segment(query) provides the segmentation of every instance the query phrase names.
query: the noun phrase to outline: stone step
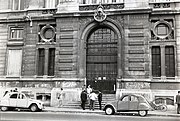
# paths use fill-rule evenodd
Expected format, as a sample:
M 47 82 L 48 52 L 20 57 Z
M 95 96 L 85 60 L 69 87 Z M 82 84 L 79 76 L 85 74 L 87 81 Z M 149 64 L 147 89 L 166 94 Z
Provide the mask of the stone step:
M 102 99 L 102 107 L 108 102 L 116 100 L 115 99 L 115 95 L 113 94 L 103 94 Z M 68 108 L 73 108 L 80 109 L 81 107 L 81 101 L 76 101 L 78 102 L 73 102 L 63 105 L 63 107 Z M 99 104 L 97 99 L 95 102 L 95 109 L 99 109 Z M 89 106 L 88 101 L 85 106 L 86 109 L 89 109 Z

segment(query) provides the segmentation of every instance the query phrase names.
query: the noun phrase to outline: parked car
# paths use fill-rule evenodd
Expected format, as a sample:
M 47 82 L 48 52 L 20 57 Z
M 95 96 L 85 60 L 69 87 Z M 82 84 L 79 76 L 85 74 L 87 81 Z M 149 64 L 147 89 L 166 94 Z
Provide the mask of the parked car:
M 111 115 L 117 112 L 130 112 L 128 111 L 139 112 L 137 113 L 141 116 L 145 116 L 147 115 L 149 110 L 152 110 L 152 108 L 149 104 L 147 100 L 141 95 L 129 94 L 125 95 L 124 95 L 118 100 L 113 101 L 106 104 L 105 105 L 103 109 L 107 115 Z
M 43 102 L 38 100 L 32 99 L 29 97 L 29 95 L 19 92 L 8 92 L 0 101 L 0 107 L 2 111 L 5 111 L 9 109 L 21 108 L 24 109 L 29 109 L 33 112 L 37 111 L 41 111 L 44 107 L 44 106 Z

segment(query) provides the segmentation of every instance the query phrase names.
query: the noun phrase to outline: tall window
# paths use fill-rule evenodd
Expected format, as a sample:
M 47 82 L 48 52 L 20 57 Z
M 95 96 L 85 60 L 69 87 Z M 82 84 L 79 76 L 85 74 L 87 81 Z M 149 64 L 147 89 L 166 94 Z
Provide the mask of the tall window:
M 54 8 L 59 4 L 59 0 L 44 0 L 44 8 Z
M 11 0 L 11 10 L 24 10 L 24 8 L 25 4 L 24 6 L 25 0 Z
M 152 76 L 155 77 L 159 77 L 163 76 L 170 77 L 174 77 L 175 75 L 175 59 L 174 48 L 173 46 L 169 46 L 163 47 L 162 48 L 159 46 L 156 46 L 152 47 Z
M 8 56 L 7 71 L 7 76 L 21 76 L 21 72 L 22 60 L 22 50 L 18 49 L 20 50 L 15 50 L 11 49 L 13 50 L 8 50 Z
M 165 47 L 165 57 L 166 69 L 165 67 L 166 71 L 166 76 L 169 77 L 174 77 L 175 75 L 175 64 L 174 51 L 174 47 L 172 46 L 169 46 Z
M 48 65 L 48 76 L 53 76 L 54 75 L 54 71 L 55 59 L 55 49 L 54 48 L 50 48 L 49 51 Z
M 161 75 L 161 58 L 160 47 L 152 47 L 152 75 L 155 77 L 160 77 Z
M 43 48 L 39 48 L 38 51 L 38 76 L 48 75 L 49 76 L 53 76 L 54 74 L 55 58 L 55 48 L 51 48 L 47 49 L 47 50 Z
M 44 74 L 44 70 L 45 56 L 45 49 L 40 48 L 38 51 L 39 56 L 38 65 L 38 74 L 39 76 L 43 76 Z

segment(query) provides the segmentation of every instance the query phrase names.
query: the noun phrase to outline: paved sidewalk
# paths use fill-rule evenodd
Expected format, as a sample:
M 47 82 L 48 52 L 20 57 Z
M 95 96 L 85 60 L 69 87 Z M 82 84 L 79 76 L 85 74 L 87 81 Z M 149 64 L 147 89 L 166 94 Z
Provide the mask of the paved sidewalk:
M 64 108 L 50 107 L 44 107 L 46 108 L 42 111 L 49 112 L 57 112 L 72 113 L 82 113 L 97 114 L 105 114 L 105 112 L 101 110 L 97 110 L 97 109 L 93 111 L 88 109 L 84 110 L 80 109 L 68 108 Z M 160 111 L 150 111 L 149 110 L 148 115 L 159 116 L 167 116 L 176 117 L 180 118 L 180 114 L 176 114 L 176 111 L 174 110 L 172 111 L 168 111 L 164 112 Z

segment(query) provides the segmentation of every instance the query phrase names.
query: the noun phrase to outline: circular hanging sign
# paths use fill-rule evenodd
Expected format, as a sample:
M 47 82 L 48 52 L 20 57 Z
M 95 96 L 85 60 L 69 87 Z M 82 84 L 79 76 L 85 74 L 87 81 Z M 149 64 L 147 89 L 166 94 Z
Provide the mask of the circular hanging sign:
M 103 10 L 103 6 L 101 5 L 100 4 L 97 8 L 97 10 L 94 14 L 94 19 L 99 22 L 101 22 L 105 20 L 107 16 L 104 12 Z

